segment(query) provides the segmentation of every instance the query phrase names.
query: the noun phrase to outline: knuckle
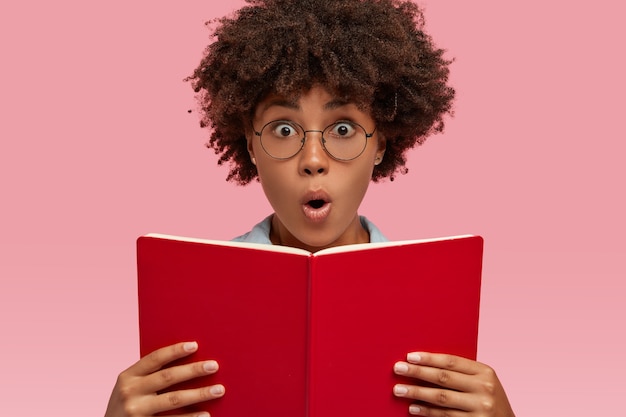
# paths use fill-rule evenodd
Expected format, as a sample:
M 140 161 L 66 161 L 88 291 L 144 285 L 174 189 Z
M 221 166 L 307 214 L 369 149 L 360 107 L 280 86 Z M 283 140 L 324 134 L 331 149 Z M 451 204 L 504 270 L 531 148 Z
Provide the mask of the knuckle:
M 446 355 L 445 360 L 445 364 L 446 369 L 450 369 L 451 370 L 456 368 L 457 364 L 457 358 L 453 356 L 449 355 Z
M 498 384 L 498 379 L 495 370 L 489 366 L 485 366 L 483 373 L 483 382 L 482 386 L 484 391 L 489 394 L 494 394 L 497 388 Z
M 157 350 L 150 353 L 146 356 L 146 359 L 153 365 L 159 365 L 160 367 L 161 361 L 161 354 L 159 350 Z
M 164 383 L 168 384 L 167 386 L 174 382 L 174 377 L 173 372 L 169 369 L 164 369 L 159 372 L 160 376 L 160 377 Z
M 496 389 L 496 385 L 492 382 L 490 381 L 488 381 L 483 384 L 483 388 L 486 393 L 491 394 L 491 395 L 495 393 Z
M 174 408 L 180 406 L 182 402 L 182 399 L 179 392 L 171 392 L 167 394 L 167 400 L 168 404 Z
M 495 370 L 491 367 L 486 365 L 484 365 L 484 372 L 487 377 L 491 379 L 493 379 L 497 378 Z
M 139 411 L 137 405 L 133 403 L 125 403 L 123 407 L 123 408 L 125 415 L 130 416 L 135 416 L 139 415 Z
M 482 402 L 482 408 L 484 412 L 490 413 L 495 410 L 495 405 L 493 401 L 491 400 L 486 400 Z
M 117 383 L 115 388 L 117 392 L 118 397 L 124 404 L 128 404 L 136 395 L 136 384 L 133 379 L 125 377 L 120 376 Z
M 444 370 L 443 370 L 439 372 L 438 371 L 437 380 L 440 385 L 445 385 L 450 382 L 451 375 L 448 371 Z
M 449 397 L 448 393 L 444 390 L 441 390 L 437 393 L 436 398 L 436 403 L 439 405 L 446 405 L 449 401 Z
M 125 403 L 128 403 L 131 398 L 133 397 L 134 393 L 134 391 L 131 386 L 130 386 L 126 384 L 122 384 L 121 386 L 120 384 L 118 391 L 120 399 Z

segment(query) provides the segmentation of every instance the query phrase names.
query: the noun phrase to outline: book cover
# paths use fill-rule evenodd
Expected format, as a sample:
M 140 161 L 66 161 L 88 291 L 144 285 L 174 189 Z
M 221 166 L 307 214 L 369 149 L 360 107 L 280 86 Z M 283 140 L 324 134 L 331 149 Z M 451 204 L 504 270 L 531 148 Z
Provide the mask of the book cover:
M 411 351 L 443 352 L 476 359 L 483 240 L 478 236 L 463 236 L 440 239 L 343 246 L 312 253 L 298 249 L 279 246 L 203 240 L 151 234 L 139 238 L 137 243 L 140 343 L 142 356 L 160 347 L 183 341 L 199 341 L 199 351 L 179 363 L 210 359 L 218 360 L 221 369 L 216 374 L 190 381 L 172 389 L 221 383 L 227 387 L 223 398 L 185 408 L 185 412 L 206 410 L 219 417 L 247 415 L 329 417 L 357 414 L 368 416 L 406 416 L 408 400 L 393 397 L 392 388 L 395 383 L 408 381 L 393 374 L 393 364 Z

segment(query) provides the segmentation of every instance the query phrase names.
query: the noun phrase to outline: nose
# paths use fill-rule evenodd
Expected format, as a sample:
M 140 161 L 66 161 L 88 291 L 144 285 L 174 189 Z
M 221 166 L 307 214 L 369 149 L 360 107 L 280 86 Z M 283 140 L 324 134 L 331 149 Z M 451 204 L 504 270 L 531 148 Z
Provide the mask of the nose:
M 317 130 L 309 130 L 305 132 L 305 143 L 299 155 L 299 172 L 303 175 L 320 175 L 328 172 L 329 164 L 329 157 L 322 144 L 322 132 Z

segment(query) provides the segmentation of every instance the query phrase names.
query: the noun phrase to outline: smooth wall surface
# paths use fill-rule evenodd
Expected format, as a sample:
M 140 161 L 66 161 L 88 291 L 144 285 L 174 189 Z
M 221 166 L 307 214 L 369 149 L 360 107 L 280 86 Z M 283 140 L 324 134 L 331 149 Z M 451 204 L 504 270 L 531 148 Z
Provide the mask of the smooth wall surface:
M 241 188 L 224 182 L 228 170 L 216 166 L 216 157 L 202 146 L 208 133 L 200 129 L 191 87 L 181 80 L 193 70 L 209 37 L 203 21 L 223 15 L 241 5 L 240 1 L 136 2 L 4 2 L 0 7 L 0 142 L 0 396 L 4 415 L 102 415 L 117 374 L 138 358 L 134 257 L 134 239 L 142 233 L 157 232 L 226 239 L 244 232 L 270 212 L 258 184 Z M 615 1 L 582 2 L 529 0 L 525 2 L 425 0 L 427 24 L 436 41 L 454 57 L 452 80 L 458 91 L 455 117 L 448 121 L 446 133 L 432 138 L 410 154 L 408 175 L 372 187 L 362 209 L 392 240 L 466 233 L 483 234 L 486 244 L 479 359 L 495 367 L 519 416 L 583 416 L 620 414 L 624 392 L 626 233 L 624 96 L 624 6 Z

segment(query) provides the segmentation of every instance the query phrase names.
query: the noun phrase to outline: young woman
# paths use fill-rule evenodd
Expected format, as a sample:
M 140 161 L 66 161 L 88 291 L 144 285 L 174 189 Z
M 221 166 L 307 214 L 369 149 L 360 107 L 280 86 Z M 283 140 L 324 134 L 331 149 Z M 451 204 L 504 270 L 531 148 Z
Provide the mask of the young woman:
M 370 182 L 405 172 L 405 151 L 423 142 L 427 136 L 443 129 L 443 117 L 450 112 L 455 91 L 448 84 L 448 62 L 423 29 L 423 15 L 414 2 L 395 0 L 249 0 L 250 5 L 239 10 L 233 17 L 221 19 L 213 41 L 190 80 L 197 93 L 203 114 L 202 125 L 212 130 L 208 146 L 221 156 L 220 163 L 230 163 L 229 180 L 244 184 L 259 179 L 274 213 L 236 240 L 291 246 L 314 251 L 333 246 L 386 240 L 378 228 L 357 212 Z M 416 379 L 416 383 L 389 387 L 396 396 L 414 399 L 408 413 L 427 416 L 514 416 L 505 393 L 493 369 L 476 361 L 439 353 L 412 352 L 394 366 L 393 372 Z M 105 416 L 145 416 L 226 395 L 226 387 L 218 385 L 161 394 L 156 393 L 181 381 L 217 372 L 219 364 L 213 360 L 163 369 L 166 364 L 196 351 L 196 342 L 183 341 L 145 356 L 118 376 Z M 431 387 L 418 386 L 417 380 L 429 382 Z

